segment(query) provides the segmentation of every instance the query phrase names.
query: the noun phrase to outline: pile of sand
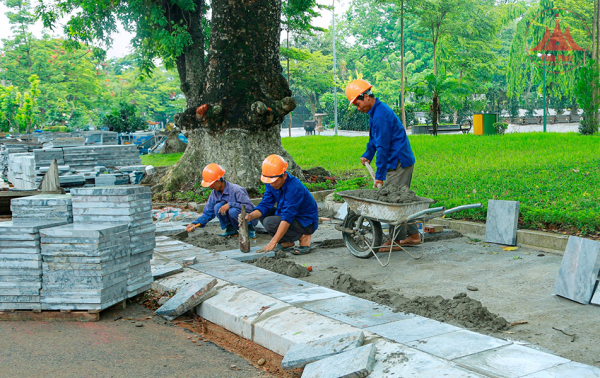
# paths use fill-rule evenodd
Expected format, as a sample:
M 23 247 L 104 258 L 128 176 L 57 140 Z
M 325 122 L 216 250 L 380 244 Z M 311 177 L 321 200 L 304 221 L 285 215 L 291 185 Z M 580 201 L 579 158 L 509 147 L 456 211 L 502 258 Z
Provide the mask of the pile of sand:
M 299 278 L 308 276 L 309 272 L 307 268 L 295 263 L 293 261 L 284 259 L 285 253 L 283 255 L 279 254 L 272 258 L 264 256 L 250 263 L 256 266 L 277 273 L 289 276 L 295 278 Z

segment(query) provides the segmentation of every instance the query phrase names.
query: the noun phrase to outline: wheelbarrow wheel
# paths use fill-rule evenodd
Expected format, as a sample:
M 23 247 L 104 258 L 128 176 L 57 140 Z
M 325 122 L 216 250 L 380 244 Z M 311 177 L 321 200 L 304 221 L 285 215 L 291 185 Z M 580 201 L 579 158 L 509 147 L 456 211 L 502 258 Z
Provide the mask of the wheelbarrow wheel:
M 383 235 L 382 228 L 380 222 L 371 220 L 364 218 L 361 224 L 356 224 L 359 220 L 359 215 L 351 211 L 349 211 L 344 221 L 344 227 L 348 229 L 354 229 L 354 234 L 343 232 L 343 238 L 349 251 L 355 256 L 359 258 L 370 258 L 373 254 L 373 247 L 381 246 Z

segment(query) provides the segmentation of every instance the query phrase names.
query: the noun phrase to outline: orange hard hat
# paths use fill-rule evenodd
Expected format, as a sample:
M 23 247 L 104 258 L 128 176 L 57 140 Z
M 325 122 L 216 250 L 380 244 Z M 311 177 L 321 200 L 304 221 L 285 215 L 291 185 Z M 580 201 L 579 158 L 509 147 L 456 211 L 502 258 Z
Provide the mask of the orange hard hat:
M 204 187 L 208 187 L 225 175 L 225 171 L 220 165 L 213 163 L 206 165 L 203 171 L 202 176 L 203 179 L 201 185 Z
M 371 88 L 372 88 L 372 85 L 366 81 L 361 79 L 356 79 L 351 82 L 345 89 L 345 93 L 351 105 L 357 97 Z
M 275 154 L 271 154 L 265 158 L 262 164 L 262 169 L 261 182 L 269 184 L 275 182 L 278 178 L 282 176 L 285 172 L 287 170 L 288 164 L 281 156 Z

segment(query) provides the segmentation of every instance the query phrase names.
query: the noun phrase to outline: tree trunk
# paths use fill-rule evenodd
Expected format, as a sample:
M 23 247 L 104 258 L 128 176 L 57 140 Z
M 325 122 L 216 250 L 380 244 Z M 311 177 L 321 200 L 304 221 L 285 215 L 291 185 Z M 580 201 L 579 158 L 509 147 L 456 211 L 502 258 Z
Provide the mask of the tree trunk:
M 439 96 L 435 93 L 434 93 L 432 102 L 431 111 L 432 122 L 433 130 L 433 136 L 437 136 L 439 118 Z
M 285 115 L 292 111 L 296 105 L 287 82 L 282 74 L 282 69 L 279 59 L 279 47 L 281 2 L 277 0 L 256 0 L 252 2 L 237 0 L 212 0 L 211 35 L 204 76 L 204 61 L 198 52 L 187 52 L 177 59 L 178 68 L 187 101 L 187 109 L 174 117 L 175 123 L 189 140 L 189 145 L 181 159 L 165 176 L 155 190 L 177 190 L 183 187 L 191 187 L 200 176 L 204 166 L 210 163 L 220 164 L 226 171 L 226 179 L 250 189 L 256 190 L 261 186 L 260 175 L 262 161 L 270 154 L 280 154 L 290 163 L 288 171 L 300 177 L 301 170 L 281 145 L 280 126 Z
M 167 134 L 167 138 L 164 143 L 164 145 L 161 151 L 161 154 L 180 153 L 185 151 L 188 145 L 179 139 L 180 129 L 175 129 Z

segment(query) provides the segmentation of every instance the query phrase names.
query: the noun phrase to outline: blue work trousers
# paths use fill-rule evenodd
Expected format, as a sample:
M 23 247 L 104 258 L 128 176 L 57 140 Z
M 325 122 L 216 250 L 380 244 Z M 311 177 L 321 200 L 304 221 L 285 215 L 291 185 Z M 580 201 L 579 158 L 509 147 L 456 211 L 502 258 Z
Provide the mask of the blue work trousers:
M 224 202 L 219 202 L 214 206 L 214 210 L 216 215 L 220 222 L 221 227 L 224 231 L 228 226 L 234 228 L 237 230 L 239 229 L 239 225 L 238 218 L 241 212 L 241 208 L 229 208 L 227 212 L 223 216 L 219 211 L 222 206 L 227 203 L 223 201 Z M 258 219 L 256 219 L 248 223 L 254 226 L 258 223 Z

